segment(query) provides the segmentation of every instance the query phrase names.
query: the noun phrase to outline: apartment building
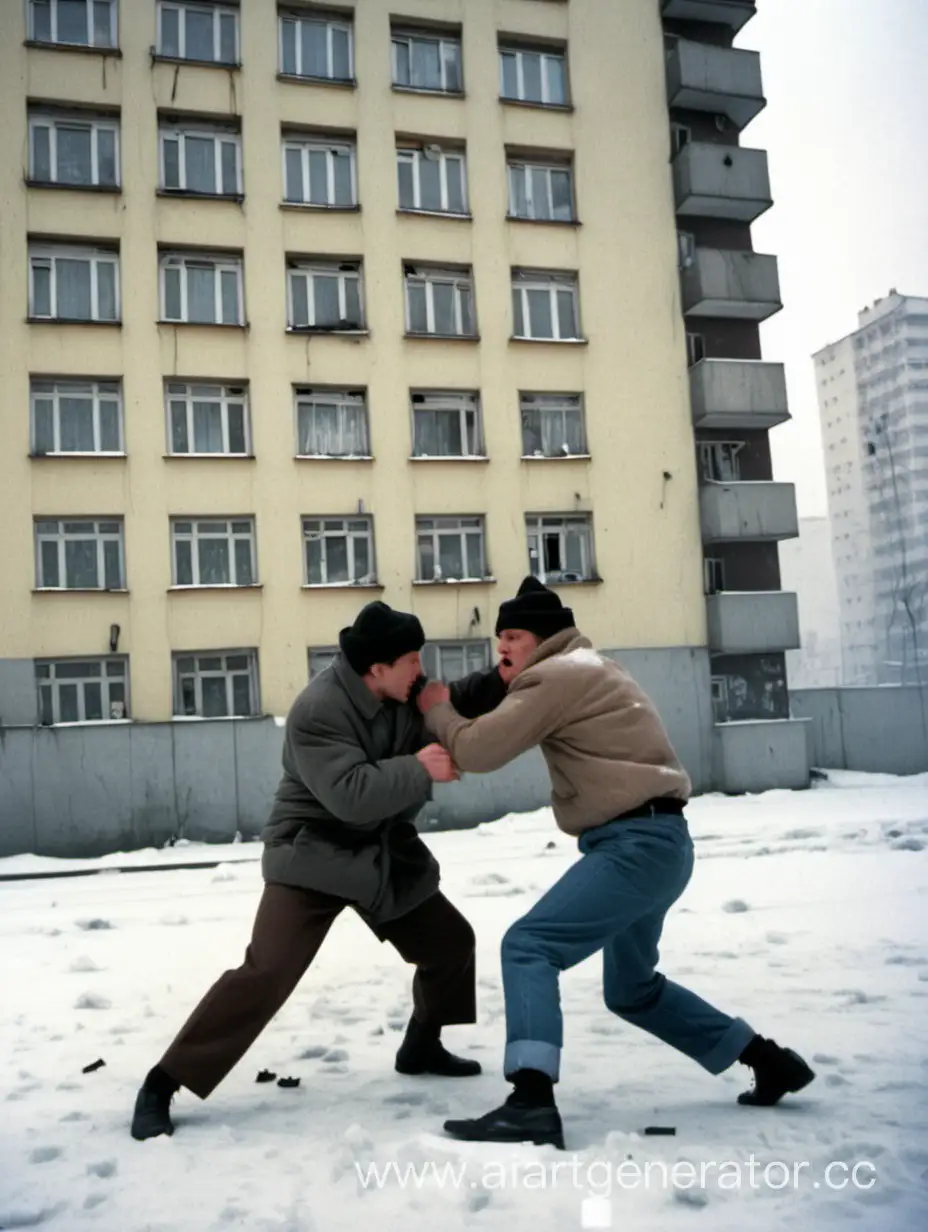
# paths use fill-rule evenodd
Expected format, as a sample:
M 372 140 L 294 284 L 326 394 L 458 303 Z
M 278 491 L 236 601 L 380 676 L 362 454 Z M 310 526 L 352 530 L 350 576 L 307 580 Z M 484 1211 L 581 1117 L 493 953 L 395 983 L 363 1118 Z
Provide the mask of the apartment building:
M 3 723 L 46 726 L 278 715 L 333 654 L 339 629 L 372 597 L 418 613 L 427 631 L 426 667 L 447 679 L 491 661 L 495 609 L 529 570 L 559 590 L 594 643 L 623 656 L 660 701 L 697 782 L 726 784 L 730 720 L 764 719 L 762 775 L 793 784 L 805 774 L 788 714 L 781 653 L 793 642 L 795 601 L 777 592 L 776 540 L 796 532 L 792 491 L 772 482 L 765 430 L 787 417 L 782 369 L 759 361 L 757 323 L 779 306 L 775 258 L 751 253 L 749 222 L 770 203 L 764 153 L 739 147 L 740 130 L 764 103 L 756 54 L 729 47 L 755 6 L 748 0 L 357 0 L 328 5 L 302 0 L 23 0 L 1 14 L 0 354 L 5 382 L 3 484 L 8 514 L 0 660 Z

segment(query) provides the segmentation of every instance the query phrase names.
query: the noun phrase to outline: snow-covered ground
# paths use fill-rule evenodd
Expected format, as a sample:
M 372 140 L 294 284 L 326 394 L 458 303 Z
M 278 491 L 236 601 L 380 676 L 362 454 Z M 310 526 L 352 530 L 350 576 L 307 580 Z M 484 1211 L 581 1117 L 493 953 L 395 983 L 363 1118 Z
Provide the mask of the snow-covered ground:
M 306 980 L 244 1061 L 207 1103 L 180 1095 L 175 1137 L 140 1144 L 129 1139 L 128 1122 L 137 1085 L 213 978 L 240 961 L 261 885 L 257 862 L 202 869 L 0 883 L 0 1038 L 4 1059 L 0 1098 L 0 1230 L 39 1226 L 57 1232 L 357 1232 L 431 1232 L 435 1228 L 515 1232 L 616 1227 L 640 1231 L 851 1228 L 885 1232 L 928 1226 L 928 856 L 928 776 L 904 780 L 838 775 L 811 792 L 694 800 L 689 813 L 699 857 L 691 886 L 669 919 L 662 945 L 662 969 L 806 1056 L 819 1075 L 814 1085 L 774 1109 L 741 1108 L 734 1101 L 748 1074 L 740 1065 L 717 1079 L 604 1010 L 596 958 L 562 979 L 567 1041 L 559 1095 L 569 1150 L 458 1144 L 441 1135 L 446 1114 L 480 1114 L 507 1092 L 499 1073 L 504 1027 L 497 947 L 503 931 L 577 856 L 545 811 L 428 839 L 444 865 L 444 889 L 475 923 L 479 948 L 479 1024 L 447 1031 L 448 1044 L 485 1062 L 483 1077 L 460 1081 L 404 1078 L 392 1072 L 393 1055 L 409 1012 L 409 969 L 347 912 L 337 923 Z M 259 854 L 257 844 L 184 850 L 176 857 L 238 860 Z M 20 857 L 0 863 L 0 873 L 54 869 L 55 862 Z M 303 1080 L 295 1091 L 253 1082 L 264 1068 Z M 643 1137 L 647 1125 L 675 1126 L 675 1137 Z M 166 862 L 159 850 L 123 863 Z M 388 1169 L 379 1187 L 367 1168 Z M 106 1067 L 82 1075 L 100 1057 Z

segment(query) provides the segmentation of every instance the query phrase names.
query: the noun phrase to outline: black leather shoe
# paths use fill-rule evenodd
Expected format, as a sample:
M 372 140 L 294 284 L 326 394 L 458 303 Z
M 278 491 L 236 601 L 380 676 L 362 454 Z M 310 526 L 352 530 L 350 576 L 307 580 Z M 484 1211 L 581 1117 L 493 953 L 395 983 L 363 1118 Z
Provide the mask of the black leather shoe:
M 131 1137 L 140 1141 L 163 1135 L 173 1135 L 174 1127 L 170 1115 L 171 1096 L 164 1092 L 143 1085 L 137 1096 L 131 1126 Z
M 396 1055 L 395 1068 L 397 1072 L 407 1075 L 421 1075 L 426 1074 L 448 1077 L 462 1077 L 475 1076 L 483 1072 L 479 1062 L 454 1056 L 441 1043 L 437 1029 L 424 1027 L 413 1018 L 409 1023 L 405 1037 Z
M 779 1047 L 773 1040 L 761 1039 L 753 1045 L 750 1061 L 746 1062 L 754 1071 L 754 1088 L 738 1096 L 738 1104 L 748 1106 L 774 1106 L 785 1094 L 799 1092 L 814 1080 L 815 1074 L 805 1061 L 792 1049 Z
M 558 1110 L 555 1106 L 531 1107 L 505 1104 L 479 1118 L 468 1120 L 449 1120 L 444 1123 L 444 1130 L 451 1136 L 460 1140 L 502 1143 L 531 1143 L 535 1145 L 553 1145 L 559 1149 L 565 1149 L 562 1124 Z

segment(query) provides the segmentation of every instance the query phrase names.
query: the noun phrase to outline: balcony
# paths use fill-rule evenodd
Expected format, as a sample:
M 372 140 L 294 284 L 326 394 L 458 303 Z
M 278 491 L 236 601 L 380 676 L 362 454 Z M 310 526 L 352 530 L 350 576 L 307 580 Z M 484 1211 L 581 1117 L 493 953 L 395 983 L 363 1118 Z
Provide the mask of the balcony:
M 798 649 L 800 645 L 798 603 L 796 594 L 782 591 L 763 592 L 721 592 L 707 597 L 708 640 L 711 652 L 728 654 L 766 654 Z
M 737 722 L 717 724 L 714 729 L 713 756 L 713 782 L 715 789 L 732 794 L 764 792 L 776 788 L 783 790 L 807 789 L 810 783 L 809 722 L 805 720 L 772 720 L 741 723 Z
M 673 164 L 674 189 L 677 214 L 682 217 L 703 217 L 752 223 L 772 205 L 767 156 L 766 151 L 708 142 L 689 142 L 678 154 Z
M 706 544 L 718 542 L 775 542 L 798 537 L 799 531 L 794 484 L 769 481 L 752 482 L 746 481 L 729 483 L 707 482 L 700 490 L 700 511 L 703 539 Z
M 756 13 L 755 0 L 661 0 L 662 13 L 665 18 L 683 21 L 700 21 L 726 26 L 734 32 L 738 32 Z
M 782 309 L 776 257 L 743 251 L 697 248 L 692 258 L 681 272 L 684 315 L 688 317 L 710 317 L 762 322 Z
M 750 360 L 704 359 L 690 369 L 690 386 L 693 426 L 704 429 L 749 429 L 768 430 L 790 420 L 784 365 Z
M 668 99 L 670 108 L 704 112 L 725 116 L 738 131 L 742 130 L 765 108 L 759 52 L 727 48 L 679 39 L 666 55 Z

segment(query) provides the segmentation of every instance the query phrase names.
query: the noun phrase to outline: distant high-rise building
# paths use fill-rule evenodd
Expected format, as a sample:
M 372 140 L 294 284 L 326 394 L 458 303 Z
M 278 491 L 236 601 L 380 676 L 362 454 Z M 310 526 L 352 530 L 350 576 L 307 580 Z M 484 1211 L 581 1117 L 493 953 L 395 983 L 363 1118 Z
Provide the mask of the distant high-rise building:
M 780 545 L 781 582 L 785 590 L 796 593 L 798 597 L 801 649 L 787 652 L 787 670 L 791 689 L 835 687 L 843 682 L 840 613 L 836 577 L 833 561 L 831 524 L 828 517 L 806 517 L 799 520 L 799 537 Z

